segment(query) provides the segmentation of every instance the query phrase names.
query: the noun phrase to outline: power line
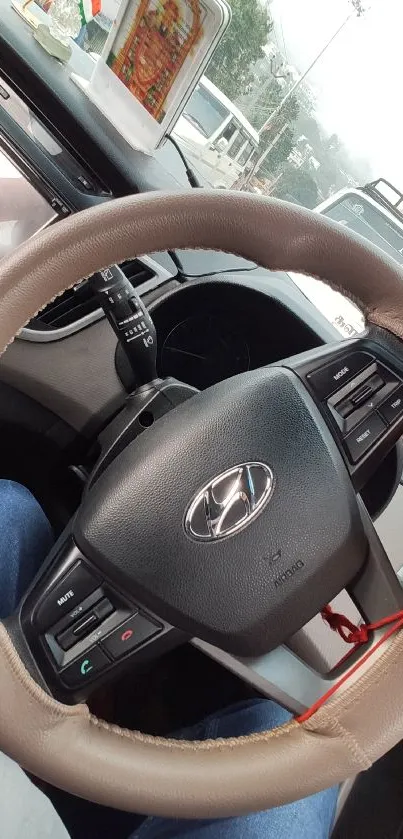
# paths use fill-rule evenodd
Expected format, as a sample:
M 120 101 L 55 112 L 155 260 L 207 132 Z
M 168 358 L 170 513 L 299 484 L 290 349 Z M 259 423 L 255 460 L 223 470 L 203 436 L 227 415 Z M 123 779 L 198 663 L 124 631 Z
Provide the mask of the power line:
M 303 73 L 300 78 L 296 80 L 279 104 L 270 115 L 259 130 L 259 136 L 263 134 L 274 123 L 284 106 L 291 98 L 313 68 L 353 16 L 355 12 L 349 14 L 330 38 Z M 249 184 L 253 176 L 257 173 L 270 151 L 271 145 L 256 160 L 246 178 L 244 184 L 244 188 Z
M 275 43 L 279 52 L 283 51 L 281 50 L 277 35 L 276 28 L 276 24 L 273 20 L 273 27 L 270 33 L 270 36 L 273 36 L 275 41 Z
M 282 16 L 280 14 L 280 23 L 281 33 L 284 49 L 285 56 L 286 58 L 287 64 L 291 64 L 290 63 L 288 56 L 286 45 L 284 35 L 283 24 L 282 20 Z

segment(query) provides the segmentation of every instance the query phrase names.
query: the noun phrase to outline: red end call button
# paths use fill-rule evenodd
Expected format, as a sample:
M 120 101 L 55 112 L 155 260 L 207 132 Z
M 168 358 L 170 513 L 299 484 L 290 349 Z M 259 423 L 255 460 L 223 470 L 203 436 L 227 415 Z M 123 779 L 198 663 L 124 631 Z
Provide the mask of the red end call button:
M 153 622 L 147 617 L 140 614 L 136 614 L 128 619 L 117 629 L 112 632 L 106 639 L 102 641 L 102 644 L 107 651 L 114 659 L 118 659 L 142 644 L 147 641 L 161 630 L 161 627 Z

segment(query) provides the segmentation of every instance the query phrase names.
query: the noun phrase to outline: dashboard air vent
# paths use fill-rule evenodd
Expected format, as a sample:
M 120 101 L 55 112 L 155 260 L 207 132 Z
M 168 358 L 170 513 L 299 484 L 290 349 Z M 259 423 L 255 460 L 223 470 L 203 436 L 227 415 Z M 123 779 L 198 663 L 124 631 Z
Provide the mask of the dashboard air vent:
M 62 330 L 67 333 L 79 323 L 83 327 L 97 319 L 96 314 L 102 315 L 99 309 L 99 305 L 92 292 L 89 282 L 84 280 L 72 289 L 68 290 L 45 307 L 29 324 L 29 329 L 36 331 L 46 332 L 56 330 Z M 140 260 L 135 259 L 125 262 L 120 266 L 135 289 L 157 276 L 152 268 Z

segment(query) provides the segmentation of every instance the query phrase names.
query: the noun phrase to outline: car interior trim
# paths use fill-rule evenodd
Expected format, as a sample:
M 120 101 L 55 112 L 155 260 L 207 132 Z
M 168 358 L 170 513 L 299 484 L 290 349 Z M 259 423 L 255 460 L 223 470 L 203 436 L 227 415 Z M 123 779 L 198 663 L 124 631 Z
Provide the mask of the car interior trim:
M 99 308 L 94 311 L 66 326 L 55 329 L 43 330 L 24 327 L 19 334 L 19 338 L 23 340 L 35 343 L 47 343 L 57 341 L 70 336 L 78 332 L 105 317 L 102 309 Z M 136 290 L 138 294 L 143 295 L 160 287 L 169 280 L 173 278 L 174 274 L 150 257 L 146 256 L 142 256 L 139 260 L 154 272 L 155 276 L 138 286 Z

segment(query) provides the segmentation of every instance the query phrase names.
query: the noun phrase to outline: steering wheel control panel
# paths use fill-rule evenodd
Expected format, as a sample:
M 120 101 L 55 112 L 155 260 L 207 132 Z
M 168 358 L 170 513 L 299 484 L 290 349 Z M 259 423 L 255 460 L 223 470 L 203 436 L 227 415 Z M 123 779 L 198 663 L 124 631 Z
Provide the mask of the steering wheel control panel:
M 57 563 L 55 573 L 48 579 L 41 594 L 36 593 L 36 603 L 29 616 L 29 621 L 22 621 L 28 638 L 33 637 L 41 649 L 44 662 L 44 675 L 46 680 L 51 682 L 54 694 L 64 698 L 74 691 L 74 700 L 87 694 L 87 685 L 120 663 L 136 655 L 156 639 L 166 638 L 172 628 L 128 600 L 123 594 L 102 579 L 89 565 L 74 546 L 68 563 Z M 161 644 L 157 653 L 161 655 Z
M 341 442 L 352 469 L 358 468 L 367 455 L 372 452 L 374 446 L 388 436 L 389 431 L 403 428 L 403 381 L 373 354 L 359 349 L 348 353 L 340 354 L 332 360 L 314 369 L 304 371 L 306 382 L 324 410 L 327 418 L 337 427 L 337 437 Z

